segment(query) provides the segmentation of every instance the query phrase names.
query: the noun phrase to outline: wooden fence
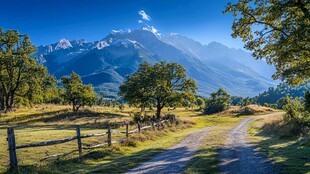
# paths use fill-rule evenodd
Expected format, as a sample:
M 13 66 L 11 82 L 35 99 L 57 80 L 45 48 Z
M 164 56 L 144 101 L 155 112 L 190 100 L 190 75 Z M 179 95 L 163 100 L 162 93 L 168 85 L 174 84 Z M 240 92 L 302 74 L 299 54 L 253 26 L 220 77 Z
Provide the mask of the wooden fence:
M 89 134 L 81 135 L 80 132 L 80 126 L 76 126 L 76 136 L 65 138 L 64 139 L 52 140 L 41 142 L 37 142 L 28 144 L 16 145 L 15 140 L 14 128 L 12 127 L 7 128 L 7 135 L 8 147 L 10 162 L 9 161 L 10 167 L 11 168 L 13 168 L 17 166 L 18 162 L 16 153 L 16 149 L 28 148 L 33 147 L 46 146 L 60 144 L 65 143 L 71 141 L 77 140 L 77 149 L 69 152 L 51 155 L 48 156 L 40 160 L 42 161 L 53 157 L 62 156 L 68 155 L 74 152 L 79 152 L 79 158 L 81 161 L 82 157 L 82 149 L 92 149 L 107 146 L 125 141 L 124 139 L 120 140 L 116 140 L 112 141 L 112 134 L 111 127 L 112 126 L 108 125 L 107 132 L 99 134 Z M 127 135 L 126 136 L 127 141 L 128 139 L 130 134 L 136 133 L 140 133 L 142 129 L 143 130 L 152 128 L 152 130 L 155 130 L 157 125 L 157 129 L 159 130 L 161 124 L 169 122 L 173 123 L 175 120 L 173 117 L 172 119 L 164 120 L 161 121 L 156 123 L 152 122 L 151 125 L 142 127 L 140 123 L 137 124 L 137 129 L 135 129 L 131 131 L 129 131 L 129 125 L 127 122 L 126 126 L 126 130 L 127 131 L 123 132 L 118 131 L 119 133 Z M 81 139 L 85 138 L 94 137 L 104 136 L 107 135 L 107 141 L 108 142 L 88 147 L 83 147 Z

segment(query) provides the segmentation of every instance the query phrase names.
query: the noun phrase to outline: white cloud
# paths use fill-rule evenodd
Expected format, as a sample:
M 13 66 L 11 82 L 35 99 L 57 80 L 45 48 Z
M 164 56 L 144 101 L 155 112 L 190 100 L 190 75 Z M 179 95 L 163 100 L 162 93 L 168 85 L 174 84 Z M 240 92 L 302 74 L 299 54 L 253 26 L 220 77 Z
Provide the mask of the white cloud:
M 151 19 L 151 17 L 147 14 L 146 14 L 144 10 L 140 10 L 138 13 L 142 18 L 143 20 L 150 21 Z
M 138 20 L 138 23 L 143 23 L 143 21 L 142 20 Z

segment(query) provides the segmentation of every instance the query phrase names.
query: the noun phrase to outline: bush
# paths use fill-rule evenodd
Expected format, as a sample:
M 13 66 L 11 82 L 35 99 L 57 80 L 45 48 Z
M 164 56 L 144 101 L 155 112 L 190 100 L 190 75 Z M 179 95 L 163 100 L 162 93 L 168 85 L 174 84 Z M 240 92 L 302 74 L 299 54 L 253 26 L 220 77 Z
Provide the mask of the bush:
M 301 104 L 298 100 L 299 99 L 296 99 L 292 100 L 288 100 L 288 102 L 287 104 L 283 106 L 283 108 L 286 112 L 284 116 L 284 121 L 289 122 L 300 122 L 301 120 L 301 113 L 303 109 L 302 105 Z
M 204 113 L 207 114 L 212 114 L 221 112 L 228 109 L 229 107 L 230 101 L 231 103 L 231 98 L 229 94 L 224 90 L 223 89 L 219 89 L 217 92 L 213 92 L 211 95 L 211 99 L 207 100 L 206 102 L 206 106 L 204 110 Z
M 254 115 L 256 112 L 254 109 L 248 106 L 241 108 L 240 113 L 237 115 Z

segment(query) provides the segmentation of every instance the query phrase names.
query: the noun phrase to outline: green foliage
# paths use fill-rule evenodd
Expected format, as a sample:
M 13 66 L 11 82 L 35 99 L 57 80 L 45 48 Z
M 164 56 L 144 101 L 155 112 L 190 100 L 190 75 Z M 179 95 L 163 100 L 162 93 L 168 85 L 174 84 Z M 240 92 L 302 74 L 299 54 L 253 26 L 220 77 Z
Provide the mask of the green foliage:
M 245 98 L 244 98 L 242 102 L 242 106 L 247 106 L 251 104 L 251 101 L 249 97 Z
M 254 115 L 256 112 L 254 109 L 248 106 L 244 106 L 246 107 L 241 108 L 240 113 L 237 115 Z
M 196 99 L 197 104 L 201 110 L 205 105 L 205 103 L 203 99 L 199 97 Z
M 299 122 L 301 118 L 300 119 L 301 115 L 301 112 L 303 108 L 301 104 L 298 99 L 295 98 L 294 100 L 289 99 L 287 104 L 283 106 L 283 108 L 286 112 L 286 114 L 284 116 L 284 120 L 288 122 Z
M 275 88 L 272 87 L 270 88 L 266 91 L 253 98 L 252 100 L 257 103 L 261 105 L 262 105 L 265 103 L 273 104 L 277 103 L 280 99 L 287 96 L 291 98 L 294 98 L 298 97 L 299 98 L 303 98 L 306 91 L 308 91 L 310 88 L 310 82 L 307 82 L 298 86 L 293 86 L 286 83 L 282 83 L 280 84 Z M 282 104 L 278 104 L 280 109 L 281 109 Z
M 269 104 L 269 108 L 270 107 L 274 109 L 277 109 L 278 107 L 278 105 L 276 104 Z
M 286 80 L 292 84 L 298 84 L 310 78 L 310 63 L 309 59 L 310 55 L 310 39 L 309 34 L 310 20 L 309 10 L 310 8 L 308 0 L 283 0 L 281 1 L 265 0 L 258 1 L 254 0 L 240 0 L 234 4 L 229 3 L 224 13 L 233 13 L 234 19 L 232 27 L 233 32 L 231 37 L 240 37 L 245 43 L 245 48 L 253 52 L 253 56 L 258 59 L 266 59 L 267 63 L 275 65 L 277 71 L 273 76 L 274 79 Z
M 84 85 L 83 86 L 82 81 L 78 74 L 77 74 L 73 72 L 70 74 L 70 78 L 64 77 L 61 78 L 61 80 L 65 90 L 64 97 L 65 101 L 71 103 L 73 107 L 73 111 L 78 111 L 80 107 L 84 106 L 86 105 L 91 106 L 95 103 L 96 95 L 92 86 L 90 85 Z
M 176 63 L 168 63 L 163 61 L 159 63 L 157 63 L 153 66 L 145 62 L 140 65 L 137 71 L 130 76 L 126 76 L 128 77 L 120 87 L 120 95 L 127 101 L 132 105 L 138 105 L 144 108 L 150 104 L 155 104 L 156 108 L 156 113 L 157 119 L 160 119 L 161 109 L 166 106 L 174 106 L 184 99 L 192 101 L 194 100 L 194 94 L 197 89 L 195 81 L 191 78 L 187 78 L 184 67 Z
M 220 88 L 218 91 L 212 93 L 211 95 L 211 99 L 207 100 L 205 110 L 204 108 L 204 113 L 207 114 L 211 114 L 220 112 L 228 109 L 231 101 L 231 97 L 230 96 L 225 90 Z
M 286 97 L 284 97 L 280 98 L 277 102 L 278 109 L 283 109 L 285 105 L 287 105 L 289 103 L 290 99 L 287 95 Z
M 126 109 L 125 108 L 125 105 L 122 103 L 119 104 L 119 109 L 122 110 Z
M 7 111 L 11 111 L 16 101 L 18 101 L 22 104 L 41 103 L 44 99 L 44 95 L 49 85 L 53 85 L 56 83 L 52 80 L 52 77 L 48 75 L 46 68 L 38 64 L 35 59 L 31 55 L 37 50 L 32 44 L 28 35 L 23 35 L 19 33 L 15 30 L 8 30 L 4 33 L 0 27 L 0 110 L 6 109 Z
M 236 106 L 242 106 L 243 100 L 244 100 L 243 97 L 237 96 L 232 96 L 231 98 L 232 102 L 231 100 L 231 105 Z

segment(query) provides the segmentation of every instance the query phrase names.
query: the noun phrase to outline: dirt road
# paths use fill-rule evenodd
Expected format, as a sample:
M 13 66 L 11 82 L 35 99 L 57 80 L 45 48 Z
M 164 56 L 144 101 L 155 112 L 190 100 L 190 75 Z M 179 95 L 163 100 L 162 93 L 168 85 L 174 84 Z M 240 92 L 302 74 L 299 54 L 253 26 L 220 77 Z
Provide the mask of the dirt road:
M 195 153 L 199 148 L 204 138 L 213 127 L 208 127 L 192 133 L 185 138 L 179 143 L 170 148 L 166 151 L 156 156 L 152 159 L 139 165 L 139 166 L 133 169 L 128 171 L 126 174 L 141 174 L 139 173 L 148 174 L 161 174 L 165 173 L 169 174 L 176 173 L 180 173 L 186 166 L 190 160 L 194 157 Z
M 227 140 L 226 144 L 224 148 L 220 153 L 221 162 L 220 165 L 221 173 L 230 174 L 230 173 L 247 174 L 259 174 L 264 173 L 273 174 L 278 173 L 276 168 L 265 156 L 254 150 L 255 149 L 248 139 L 247 140 L 248 133 L 247 131 L 251 122 L 252 121 L 259 118 L 270 116 L 278 115 L 283 113 L 274 113 L 258 116 L 250 117 L 241 121 L 238 126 L 233 129 L 230 133 Z

